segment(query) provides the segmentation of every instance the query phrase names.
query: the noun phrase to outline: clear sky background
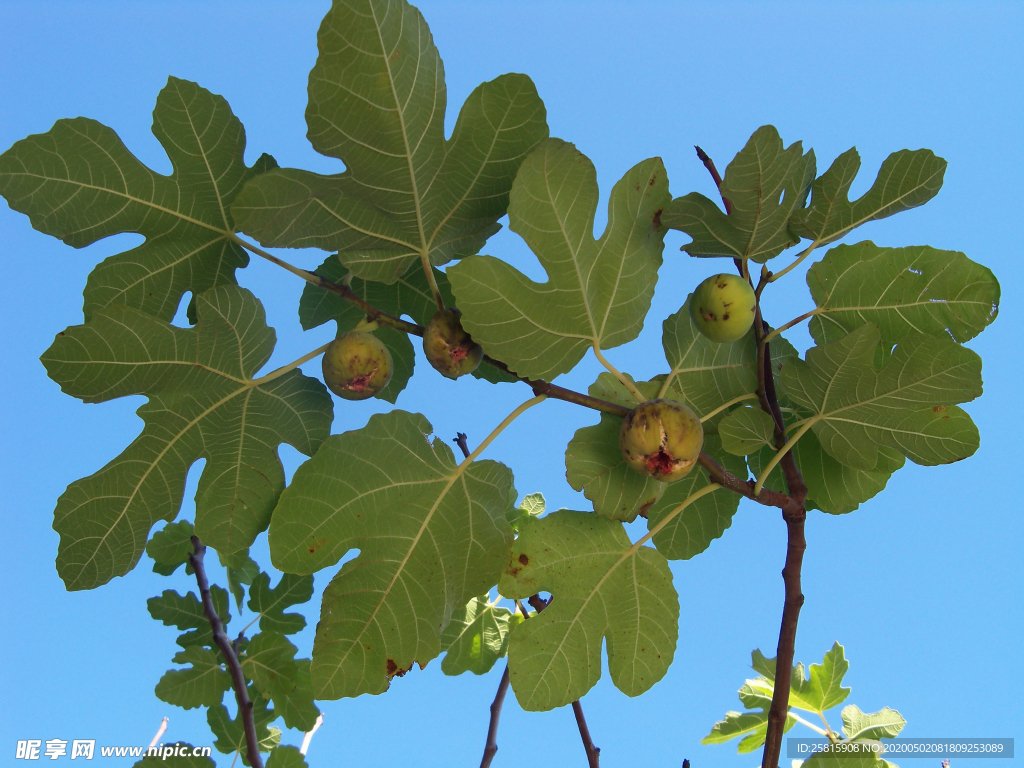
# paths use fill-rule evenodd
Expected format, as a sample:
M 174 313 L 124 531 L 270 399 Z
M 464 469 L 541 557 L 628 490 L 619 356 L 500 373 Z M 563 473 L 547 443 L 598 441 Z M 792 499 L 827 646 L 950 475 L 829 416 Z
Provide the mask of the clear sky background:
M 758 126 L 768 123 L 817 152 L 819 173 L 849 146 L 857 145 L 864 165 L 852 193 L 864 192 L 884 157 L 897 149 L 927 147 L 949 160 L 943 191 L 925 207 L 862 227 L 851 237 L 893 246 L 924 244 L 960 251 L 995 271 L 1004 291 L 998 321 L 969 345 L 984 358 L 985 395 L 967 408 L 981 429 L 982 447 L 970 460 L 937 469 L 907 465 L 881 495 L 846 517 L 809 513 L 797 660 L 818 661 L 836 639 L 846 646 L 852 702 L 869 712 L 891 705 L 907 717 L 906 737 L 1021 737 L 1022 622 L 1020 454 L 1024 285 L 1020 275 L 1024 6 L 1019 2 L 452 2 L 420 1 L 446 66 L 450 130 L 459 106 L 476 84 L 508 71 L 529 73 L 546 103 L 552 135 L 572 141 L 595 162 L 603 196 L 627 169 L 646 156 L 663 157 L 674 195 L 715 190 L 691 148 L 699 142 L 723 168 Z M 138 397 L 89 407 L 60 393 L 37 360 L 57 332 L 81 321 L 81 290 L 93 264 L 142 240 L 124 234 L 78 252 L 31 229 L 27 219 L 0 204 L 0 325 L 3 342 L 0 485 L 6 544 L 0 567 L 5 593 L 0 754 L 13 756 L 17 738 L 95 738 L 99 744 L 147 744 L 164 716 L 171 717 L 166 739 L 212 744 L 203 709 L 186 712 L 158 701 L 152 691 L 175 651 L 175 631 L 150 619 L 144 600 L 168 588 L 195 589 L 181 570 L 170 580 L 150 573 L 148 557 L 130 574 L 92 592 L 66 593 L 53 567 L 59 537 L 51 528 L 53 504 L 69 482 L 98 470 L 139 432 Z M 191 79 L 226 98 L 247 129 L 249 163 L 266 150 L 283 165 L 336 173 L 340 164 L 313 152 L 304 138 L 305 79 L 316 58 L 316 30 L 329 2 L 0 2 L 0 150 L 64 117 L 90 116 L 114 128 L 131 151 L 156 171 L 170 173 L 170 164 L 150 130 L 153 104 L 168 75 Z M 583 703 L 604 766 L 696 766 L 752 768 L 760 754 L 738 756 L 733 745 L 705 747 L 698 742 L 727 710 L 741 708 L 736 696 L 754 647 L 774 656 L 782 604 L 785 528 L 778 511 L 744 502 L 726 534 L 694 561 L 671 563 L 683 610 L 676 660 L 667 676 L 642 698 L 628 699 L 604 677 Z M 312 766 L 470 766 L 478 764 L 502 661 L 488 676 L 445 678 L 437 661 L 396 681 L 386 695 L 322 703 L 327 717 L 308 754 Z M 529 411 L 486 454 L 513 467 L 519 492 L 543 491 L 552 508 L 588 508 L 564 480 L 563 448 L 577 428 L 597 422 L 594 413 L 553 401 Z M 426 415 L 442 438 L 466 431 L 473 445 L 530 393 L 525 386 L 442 380 L 419 356 L 416 376 L 397 406 Z M 510 695 L 504 708 L 495 765 L 586 765 L 571 710 L 524 714 Z M 666 237 L 666 261 L 643 335 L 635 344 L 609 352 L 612 362 L 641 379 L 662 371 L 661 324 L 701 279 L 729 265 L 691 259 L 678 251 L 686 236 Z M 296 319 L 301 282 L 256 258 L 239 279 L 263 300 L 280 343 L 268 370 L 328 341 L 334 325 L 303 334 Z M 800 272 L 767 298 L 767 319 L 776 326 L 812 306 Z M 504 230 L 485 248 L 539 278 L 540 268 L 517 236 Z M 335 433 L 360 427 L 386 403 L 336 403 Z M 599 371 L 590 358 L 558 383 L 583 390 Z M 328 573 L 320 573 L 308 616 L 314 626 Z M 287 257 L 312 269 L 324 254 L 306 250 Z M 192 470 L 182 515 L 190 518 L 199 465 Z M 290 476 L 301 456 L 287 446 L 282 453 Z M 802 328 L 789 336 L 802 349 L 811 342 Z M 267 567 L 265 535 L 253 551 Z M 313 635 L 309 628 L 298 639 L 307 654 Z

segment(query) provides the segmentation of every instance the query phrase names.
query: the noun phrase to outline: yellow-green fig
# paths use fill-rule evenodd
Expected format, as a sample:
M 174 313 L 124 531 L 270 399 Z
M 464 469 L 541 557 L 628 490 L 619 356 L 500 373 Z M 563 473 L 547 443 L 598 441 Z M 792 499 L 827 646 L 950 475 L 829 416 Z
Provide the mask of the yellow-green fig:
M 456 379 L 475 370 L 479 365 L 483 356 L 483 349 L 472 340 L 461 324 L 461 312 L 454 307 L 436 312 L 425 328 L 423 340 L 424 353 L 432 366 L 447 378 Z
M 670 482 L 686 476 L 694 467 L 703 445 L 704 435 L 700 420 L 692 410 L 678 402 L 666 399 L 656 399 L 640 404 L 624 418 L 620 429 L 619 442 L 620 451 L 627 464 L 637 472 L 663 482 Z
M 350 400 L 360 400 L 372 397 L 385 388 L 391 379 L 393 368 L 392 356 L 386 346 L 370 332 L 352 331 L 336 338 L 328 347 L 323 356 L 322 365 L 325 385 L 337 396 Z
M 689 306 L 691 317 L 702 334 L 711 340 L 720 343 L 729 343 L 737 341 L 745 335 L 753 324 L 756 299 L 754 291 L 746 280 L 737 275 L 719 274 L 708 278 L 699 285 L 691 297 Z

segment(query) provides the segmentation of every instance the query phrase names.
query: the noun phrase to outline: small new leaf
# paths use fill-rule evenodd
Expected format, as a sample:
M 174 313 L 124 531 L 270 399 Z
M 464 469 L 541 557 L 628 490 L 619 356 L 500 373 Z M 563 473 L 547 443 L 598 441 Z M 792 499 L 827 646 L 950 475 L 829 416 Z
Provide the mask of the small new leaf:
M 457 608 L 493 587 L 505 563 L 513 533 L 505 517 L 512 491 L 512 473 L 503 465 L 493 461 L 457 462 L 446 441 L 424 439 L 433 429 L 423 416 L 398 410 L 372 417 L 365 428 L 330 437 L 314 457 L 299 467 L 275 511 L 268 538 L 274 565 L 290 573 L 308 573 L 333 565 L 349 551 L 358 548 L 361 554 L 345 563 L 325 591 L 313 652 L 312 672 L 316 697 L 330 699 L 386 691 L 391 679 L 417 664 L 424 666 L 441 652 L 440 634 Z
M 191 646 L 173 656 L 174 664 L 190 664 L 191 666 L 183 670 L 169 670 L 162 677 L 155 689 L 156 696 L 167 703 L 188 709 L 200 707 L 210 707 L 221 704 L 223 693 L 231 688 L 232 683 L 230 675 L 223 666 L 217 650 L 196 646 Z
M 474 89 L 462 108 L 450 140 L 444 140 L 446 93 L 442 63 L 422 14 L 403 0 L 357 0 L 333 4 L 318 32 L 319 56 L 309 78 L 308 139 L 319 153 L 342 160 L 347 171 L 333 177 L 292 169 L 278 170 L 245 189 L 232 208 L 240 229 L 270 246 L 311 247 L 340 251 L 340 258 L 358 277 L 391 283 L 417 261 L 436 266 L 476 252 L 499 227 L 497 220 L 506 213 L 509 190 L 521 161 L 548 133 L 545 109 L 530 78 L 520 74 L 505 74 Z
M 472 255 L 447 270 L 462 316 L 462 325 L 489 355 L 493 355 L 523 377 L 550 379 L 573 368 L 593 344 L 607 350 L 637 338 L 653 295 L 662 256 L 664 229 L 659 219 L 669 199 L 667 175 L 659 157 L 637 163 L 613 188 L 608 203 L 608 225 L 598 241 L 592 236 L 599 195 L 595 167 L 573 145 L 558 139 L 547 139 L 525 160 L 513 184 L 508 212 L 511 229 L 523 237 L 548 274 L 548 282 L 538 284 L 498 258 Z
M 261 571 L 252 582 L 248 607 L 253 612 L 259 614 L 261 632 L 277 632 L 284 635 L 297 633 L 307 625 L 303 615 L 296 613 L 283 613 L 286 608 L 309 601 L 313 593 L 313 576 L 284 573 L 276 586 L 270 589 L 270 575 Z
M 179 636 L 177 642 L 181 647 L 200 646 L 213 646 L 212 630 L 199 599 L 194 593 L 190 592 L 183 596 L 172 590 L 165 590 L 161 596 L 148 599 L 147 606 L 152 617 L 168 626 L 174 626 L 182 630 L 191 630 Z M 210 589 L 214 607 L 222 622 L 226 625 L 230 620 L 228 592 L 214 584 Z
M 798 242 L 800 238 L 790 231 L 789 221 L 793 213 L 803 208 L 815 173 L 815 160 L 813 150 L 804 154 L 800 141 L 785 149 L 777 130 L 769 125 L 758 129 L 728 166 L 721 187 L 721 195 L 731 203 L 731 213 L 727 215 L 712 200 L 696 192 L 674 199 L 665 210 L 662 219 L 665 225 L 688 234 L 694 240 L 681 248 L 692 256 L 749 259 L 763 263 Z
M 953 462 L 971 456 L 979 445 L 978 430 L 966 412 L 954 405 L 979 397 L 982 391 L 980 356 L 950 339 L 916 334 L 903 338 L 881 370 L 873 364 L 879 349 L 879 329 L 868 323 L 837 341 L 808 350 L 805 360 L 789 359 L 783 367 L 779 378 L 790 398 L 813 415 L 813 429 L 825 451 L 845 465 L 865 471 L 879 468 L 879 447 L 893 448 L 920 465 L 933 465 Z
M 946 161 L 928 150 L 903 150 L 893 153 L 884 161 L 872 186 L 862 197 L 851 203 L 848 198 L 849 190 L 860 168 L 861 160 L 856 148 L 851 148 L 836 159 L 826 172 L 813 182 L 810 206 L 795 213 L 790 226 L 795 234 L 814 240 L 820 245 L 837 240 L 856 227 L 873 220 L 881 219 L 924 204 L 937 194 L 942 184 Z
M 246 743 L 242 719 L 236 715 L 233 719 L 225 706 L 221 703 L 209 708 L 207 715 L 207 722 L 215 738 L 213 745 L 220 753 L 229 754 L 238 753 L 243 764 L 249 766 L 246 750 Z M 277 727 L 267 727 L 279 714 L 269 707 L 268 699 L 264 697 L 255 685 L 249 685 L 247 692 L 251 702 L 257 737 L 257 742 L 261 752 L 269 752 L 279 745 L 281 738 L 281 732 Z
M 146 546 L 146 552 L 154 561 L 153 571 L 162 575 L 168 576 L 175 572 L 179 566 L 186 564 L 186 573 L 191 573 L 191 569 L 188 563 L 188 557 L 194 552 L 191 540 L 194 530 L 190 521 L 184 520 L 168 524 L 162 529 L 153 535 Z
M 951 336 L 961 344 L 974 338 L 996 318 L 1000 296 L 999 284 L 990 270 L 970 260 L 962 253 L 923 246 L 884 248 L 866 241 L 852 245 L 841 245 L 831 249 L 821 261 L 814 264 L 807 273 L 807 284 L 821 313 L 811 318 L 809 331 L 819 345 L 834 341 L 868 322 L 878 326 L 882 343 L 889 348 L 915 332 L 942 337 Z
M 132 395 L 145 394 L 150 400 L 137 411 L 146 427 L 122 454 L 91 476 L 72 483 L 58 501 L 53 526 L 61 535 L 56 568 L 69 590 L 94 588 L 133 569 L 143 551 L 149 530 L 159 519 L 172 520 L 180 509 L 187 474 L 194 461 L 206 459 L 196 498 L 195 533 L 208 545 L 227 555 L 246 549 L 269 523 L 270 515 L 284 484 L 284 473 L 276 448 L 283 441 L 310 456 L 328 435 L 332 414 L 332 402 L 323 384 L 294 370 L 262 380 L 253 378 L 272 353 L 276 334 L 266 325 L 263 307 L 250 292 L 234 286 L 220 286 L 198 296 L 199 323 L 192 329 L 178 328 L 120 304 L 95 311 L 89 323 L 62 331 L 41 358 L 50 376 L 69 394 L 91 403 Z
M 888 707 L 874 713 L 864 713 L 856 705 L 848 705 L 842 710 L 841 715 L 843 722 L 842 732 L 848 740 L 895 738 L 906 724 L 905 720 L 899 712 Z
M 497 587 L 503 596 L 522 599 L 542 591 L 550 592 L 553 600 L 544 611 L 515 627 L 509 643 L 510 681 L 519 703 L 526 711 L 545 711 L 571 703 L 589 691 L 601 676 L 601 642 L 607 638 L 608 665 L 614 685 L 629 696 L 641 695 L 663 677 L 672 661 L 678 634 L 679 604 L 665 556 L 650 547 L 633 547 L 621 524 L 594 514 L 562 510 L 551 514 L 531 524 L 513 544 L 510 561 Z
M 472 599 L 462 608 L 456 611 L 441 636 L 441 647 L 447 652 L 440 668 L 447 675 L 458 675 L 468 671 L 478 675 L 488 673 L 497 660 L 506 654 L 510 628 L 522 617 L 506 608 L 498 607 L 490 602 L 486 594 Z
M 276 632 L 261 631 L 248 642 L 241 663 L 244 672 L 264 694 L 272 699 L 275 707 L 275 713 L 282 716 L 287 727 L 307 731 L 312 728 L 319 714 L 319 709 L 315 706 L 310 675 L 310 663 L 308 659 L 294 659 L 298 649 L 282 635 Z
M 157 174 L 135 159 L 113 130 L 88 118 L 59 119 L 49 132 L 25 138 L 0 156 L 0 191 L 12 208 L 29 216 L 34 228 L 79 248 L 120 232 L 140 233 L 147 239 L 143 245 L 105 259 L 90 274 L 84 296 L 84 314 L 88 321 L 98 309 L 118 303 L 170 322 L 186 292 L 199 293 L 216 286 L 235 283 L 235 270 L 248 264 L 247 252 L 230 240 L 235 228 L 228 209 L 245 182 L 277 164 L 264 154 L 251 169 L 244 165 L 245 133 L 224 98 L 188 81 L 171 77 L 157 99 L 152 130 L 167 153 L 174 169 L 171 177 Z
M 272 750 L 266 763 L 266 768 L 309 768 L 308 764 L 299 749 L 293 746 L 279 745 Z
M 193 745 L 185 742 L 176 742 L 176 743 L 164 745 L 165 749 L 172 750 L 176 748 L 185 753 L 180 755 L 148 755 L 133 765 L 133 768 L 216 768 L 215 763 L 208 757 L 191 755 Z

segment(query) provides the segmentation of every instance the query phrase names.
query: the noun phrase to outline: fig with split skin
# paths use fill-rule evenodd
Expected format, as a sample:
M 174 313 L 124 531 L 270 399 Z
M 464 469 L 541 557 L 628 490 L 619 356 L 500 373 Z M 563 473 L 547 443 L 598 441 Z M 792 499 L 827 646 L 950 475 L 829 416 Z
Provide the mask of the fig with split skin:
M 746 280 L 737 275 L 719 274 L 708 278 L 699 285 L 691 297 L 689 306 L 691 317 L 700 332 L 710 340 L 720 343 L 729 343 L 737 341 L 745 335 L 752 326 L 754 319 L 756 300 L 754 291 Z
M 670 482 L 684 477 L 693 469 L 702 448 L 704 437 L 702 425 L 696 414 L 686 406 L 676 401 L 665 399 L 656 399 L 640 404 L 624 418 L 620 429 L 619 440 L 620 451 L 627 464 L 637 472 L 663 482 Z
M 347 400 L 360 400 L 370 398 L 384 389 L 391 379 L 393 368 L 392 356 L 386 346 L 371 333 L 363 331 L 353 331 L 337 337 L 328 347 L 322 358 L 324 382 L 333 393 Z
M 461 312 L 455 308 L 448 308 L 436 312 L 426 326 L 423 338 L 423 350 L 428 360 L 433 367 L 449 379 L 456 379 L 475 370 L 479 365 L 483 356 L 483 351 L 480 345 L 475 343 L 461 325 Z

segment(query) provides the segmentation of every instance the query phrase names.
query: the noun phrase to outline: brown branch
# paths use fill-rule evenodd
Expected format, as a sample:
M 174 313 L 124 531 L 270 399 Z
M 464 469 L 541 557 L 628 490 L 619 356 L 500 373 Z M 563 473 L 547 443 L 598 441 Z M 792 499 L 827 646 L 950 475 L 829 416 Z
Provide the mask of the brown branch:
M 599 759 L 600 749 L 594 745 L 584 715 L 580 702 L 577 700 L 572 703 L 573 710 L 585 749 L 588 761 L 589 768 L 599 768 Z
M 787 554 L 783 572 L 785 599 L 776 657 L 776 674 L 772 700 L 769 710 L 762 768 L 778 768 L 783 731 L 788 714 L 793 661 L 799 614 L 804 601 L 801 585 L 801 568 L 806 545 L 804 526 L 806 515 L 805 505 L 807 490 L 792 451 L 788 451 L 780 461 L 788 494 L 778 494 L 784 498 L 784 504 L 778 504 L 787 527 Z M 775 386 L 769 344 L 764 340 L 769 330 L 761 315 L 760 296 L 771 274 L 765 268 L 755 292 L 756 297 L 754 327 L 757 350 L 757 396 L 761 408 L 772 417 L 774 424 L 774 440 L 777 451 L 786 443 L 785 424 Z M 711 174 L 721 194 L 722 181 L 712 160 L 702 149 L 696 147 L 698 156 Z M 752 283 L 744 261 L 734 259 L 739 273 Z M 731 211 L 731 203 L 722 195 L 727 215 Z
M 479 768 L 488 768 L 498 750 L 497 741 L 497 733 L 502 706 L 510 683 L 510 674 L 507 662 L 493 702 L 490 706 L 490 720 L 484 753 Z
M 470 455 L 470 451 L 468 447 L 467 436 L 465 433 L 458 432 L 457 437 L 452 440 L 460 449 L 464 455 L 464 457 L 468 459 Z
M 213 641 L 221 651 L 232 679 L 239 715 L 242 721 L 247 745 L 247 757 L 251 768 L 263 768 L 253 714 L 253 705 L 248 696 L 245 677 L 231 641 L 227 636 L 220 618 L 214 606 L 205 570 L 204 559 L 206 548 L 194 534 L 191 538 L 194 552 L 189 555 L 189 561 L 195 574 L 204 612 L 213 632 Z
M 521 376 L 510 370 L 505 363 L 485 355 L 482 361 L 530 386 L 536 396 L 543 395 L 623 418 L 629 414 L 631 409 L 625 406 L 568 389 L 543 380 L 536 380 Z M 702 452 L 700 462 L 711 474 L 714 481 L 733 491 L 764 505 L 784 508 L 792 501 L 784 494 L 765 489 L 755 497 L 753 493 L 753 483 L 739 479 L 717 464 L 710 456 Z M 359 297 L 349 287 L 337 284 L 314 273 L 309 273 L 318 281 L 318 285 L 363 309 L 369 319 L 373 319 L 382 324 L 413 335 L 423 336 L 424 327 L 400 319 L 378 309 Z M 697 151 L 706 158 L 702 150 Z

